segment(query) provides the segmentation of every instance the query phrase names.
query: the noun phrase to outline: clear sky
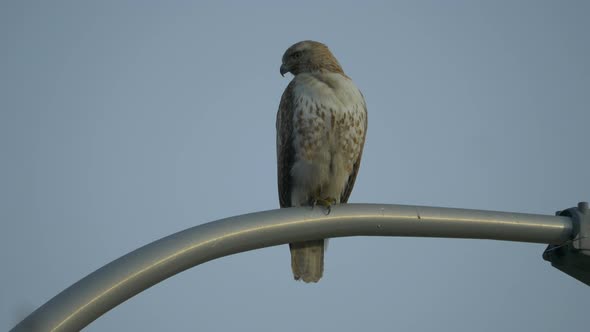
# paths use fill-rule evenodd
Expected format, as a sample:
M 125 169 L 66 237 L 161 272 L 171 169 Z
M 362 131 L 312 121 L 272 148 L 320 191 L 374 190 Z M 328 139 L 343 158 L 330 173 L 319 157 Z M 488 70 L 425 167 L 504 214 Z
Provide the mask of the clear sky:
M 590 200 L 590 1 L 446 1 L 288 2 L 108 1 L 1 1 L 0 10 L 0 330 L 6 330 L 57 293 L 103 265 L 151 241 L 192 226 L 233 215 L 277 208 L 275 137 L 275 117 L 279 99 L 290 78 L 278 74 L 282 52 L 294 42 L 311 38 L 326 43 L 365 95 L 369 112 L 369 127 L 362 166 L 350 201 L 452 207 L 547 214 Z M 287 246 L 268 248 L 213 261 L 184 272 L 141 293 L 92 323 L 86 331 L 455 331 L 551 331 L 588 329 L 589 287 L 555 269 L 540 258 L 545 245 L 476 240 L 360 237 L 333 239 L 326 255 L 326 276 L 317 286 L 292 281 Z

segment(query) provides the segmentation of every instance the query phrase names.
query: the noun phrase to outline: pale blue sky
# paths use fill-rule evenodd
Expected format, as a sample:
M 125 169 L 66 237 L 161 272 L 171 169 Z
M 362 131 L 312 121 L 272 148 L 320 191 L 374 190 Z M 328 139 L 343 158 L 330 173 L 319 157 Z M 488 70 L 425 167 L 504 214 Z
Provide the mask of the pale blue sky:
M 278 74 L 282 52 L 295 42 L 309 38 L 327 43 L 368 100 L 369 128 L 363 163 L 350 201 L 423 205 L 551 214 L 590 198 L 590 64 L 590 1 L 459 1 L 291 2 L 291 6 L 277 2 L 117 1 L 1 1 L 0 12 L 0 330 L 6 330 L 63 289 L 103 265 L 151 241 L 192 226 L 228 216 L 277 208 L 274 122 L 280 95 L 291 78 Z M 186 271 L 134 297 L 91 324 L 86 331 L 407 331 L 550 331 L 588 329 L 589 287 L 553 268 L 541 258 L 544 245 L 474 240 L 358 237 L 332 240 L 327 254 L 325 278 L 315 286 L 292 281 L 287 245 L 226 257 Z

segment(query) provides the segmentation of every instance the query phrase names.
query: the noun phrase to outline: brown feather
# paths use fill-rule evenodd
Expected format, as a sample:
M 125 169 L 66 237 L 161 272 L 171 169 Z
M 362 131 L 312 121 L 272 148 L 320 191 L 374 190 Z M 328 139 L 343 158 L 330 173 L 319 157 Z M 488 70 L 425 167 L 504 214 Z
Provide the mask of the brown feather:
M 341 196 L 340 203 L 347 203 L 352 191 L 359 170 L 365 143 L 366 135 L 367 130 L 365 129 L 363 137 L 360 143 L 360 147 L 361 146 L 359 155 L 353 166 L 353 169 L 348 179 L 347 184 Z M 365 106 L 365 128 L 368 128 L 368 114 Z
M 293 89 L 294 83 L 292 80 L 285 90 L 282 96 L 277 114 L 276 128 L 277 132 L 277 163 L 278 189 L 280 208 L 291 207 L 291 180 L 290 171 L 294 162 L 294 150 L 292 142 L 293 122 L 292 123 L 293 113 L 293 107 L 291 107 L 293 100 Z

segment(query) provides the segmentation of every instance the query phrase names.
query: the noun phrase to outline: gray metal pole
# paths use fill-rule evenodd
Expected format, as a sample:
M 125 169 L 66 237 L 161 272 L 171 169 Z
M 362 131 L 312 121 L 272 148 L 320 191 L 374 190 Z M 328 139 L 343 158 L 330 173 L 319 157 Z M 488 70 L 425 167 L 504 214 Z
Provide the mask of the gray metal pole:
M 327 216 L 325 209 L 308 207 L 273 210 L 232 217 L 194 227 L 163 238 L 138 249 L 102 267 L 66 289 L 36 310 L 16 326 L 11 331 L 65 331 L 80 330 L 109 310 L 151 286 L 189 268 L 220 257 L 245 251 L 298 241 L 349 236 L 414 236 L 488 239 L 553 244 L 560 244 L 572 238 L 572 221 L 569 217 L 458 209 L 394 205 L 364 204 L 345 204 L 333 207 Z

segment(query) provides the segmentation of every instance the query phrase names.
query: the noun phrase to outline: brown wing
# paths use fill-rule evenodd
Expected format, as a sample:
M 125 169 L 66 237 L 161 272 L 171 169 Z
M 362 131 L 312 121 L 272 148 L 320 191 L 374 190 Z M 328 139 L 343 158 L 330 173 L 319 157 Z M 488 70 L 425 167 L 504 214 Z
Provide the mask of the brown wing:
M 350 196 L 357 176 L 361 161 L 364 147 L 365 138 L 366 138 L 368 114 L 365 105 L 365 129 L 362 140 L 360 141 L 361 147 L 359 155 L 353 166 L 353 170 L 349 176 L 348 181 L 340 199 L 340 203 L 347 203 Z
M 282 96 L 277 114 L 276 125 L 277 166 L 278 188 L 280 207 L 282 208 L 291 206 L 291 180 L 290 171 L 294 162 L 294 150 L 292 142 L 293 122 L 293 89 L 294 83 L 292 80 L 285 90 Z

